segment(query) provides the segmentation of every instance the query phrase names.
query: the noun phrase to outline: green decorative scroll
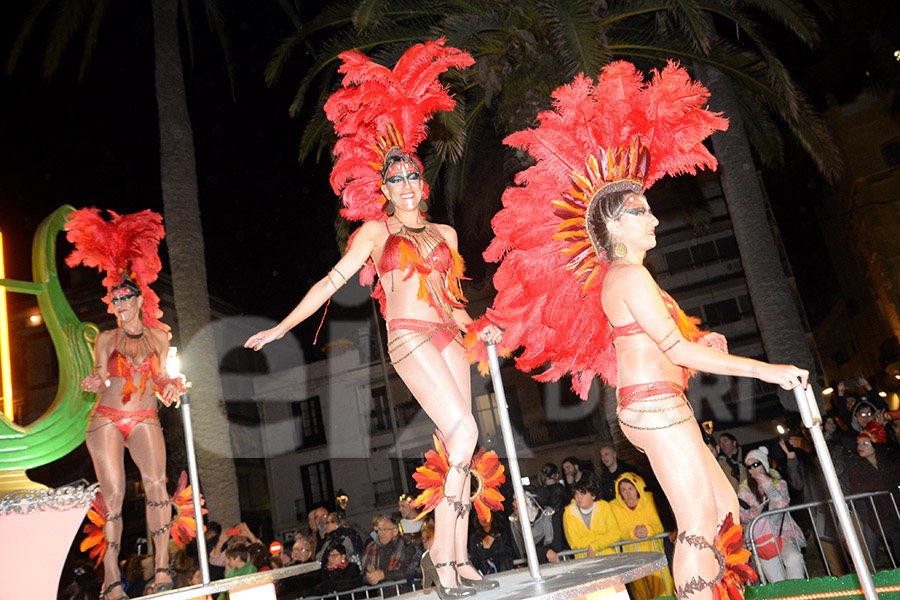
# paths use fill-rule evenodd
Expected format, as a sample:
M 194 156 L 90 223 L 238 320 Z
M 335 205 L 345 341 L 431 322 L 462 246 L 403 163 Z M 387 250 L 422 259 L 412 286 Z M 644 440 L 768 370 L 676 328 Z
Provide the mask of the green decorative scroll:
M 10 421 L 0 413 L 0 472 L 35 468 L 63 457 L 85 441 L 88 420 L 97 398 L 96 394 L 82 391 L 80 386 L 82 379 L 92 372 L 94 342 L 98 333 L 96 325 L 79 321 L 60 287 L 56 265 L 56 240 L 68 217 L 76 209 L 64 204 L 42 222 L 34 236 L 32 255 L 33 282 L 0 279 L 0 285 L 9 291 L 35 295 L 45 324 L 51 336 L 59 365 L 59 383 L 55 399 L 48 409 L 38 420 L 24 427 Z

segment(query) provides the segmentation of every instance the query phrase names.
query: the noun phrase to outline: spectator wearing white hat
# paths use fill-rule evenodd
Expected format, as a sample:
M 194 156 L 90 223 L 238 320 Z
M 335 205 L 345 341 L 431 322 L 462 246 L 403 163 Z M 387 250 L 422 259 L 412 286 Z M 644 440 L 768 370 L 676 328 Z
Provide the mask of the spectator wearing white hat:
M 763 446 L 747 453 L 744 462 L 749 476 L 738 488 L 741 522 L 744 527 L 745 544 L 751 548 L 750 540 L 755 540 L 766 582 L 771 583 L 788 579 L 801 579 L 805 577 L 801 548 L 807 545 L 802 531 L 787 512 L 779 513 L 757 520 L 751 530 L 749 523 L 765 511 L 786 508 L 790 503 L 788 485 L 778 472 L 770 467 L 767 448 Z

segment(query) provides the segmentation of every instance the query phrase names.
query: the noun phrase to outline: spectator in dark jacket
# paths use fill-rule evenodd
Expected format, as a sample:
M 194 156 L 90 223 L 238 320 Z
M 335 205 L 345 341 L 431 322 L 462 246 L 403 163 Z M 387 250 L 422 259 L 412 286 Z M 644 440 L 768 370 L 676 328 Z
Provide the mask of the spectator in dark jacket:
M 473 521 L 469 537 L 469 552 L 473 566 L 483 574 L 512 570 L 516 553 L 514 547 L 514 543 L 507 522 L 496 514 L 488 523 L 480 517 Z
M 322 579 L 315 593 L 320 596 L 336 592 L 343 592 L 352 590 L 363 585 L 363 581 L 359 566 L 349 560 L 346 548 L 340 544 L 334 544 L 327 551 L 326 558 L 327 562 L 322 572 Z
M 410 563 L 414 560 L 416 549 L 414 545 L 406 543 L 400 535 L 398 527 L 392 518 L 385 515 L 380 515 L 374 519 L 376 538 L 366 546 L 362 565 L 365 581 L 370 585 L 374 585 L 384 581 L 406 581 Z

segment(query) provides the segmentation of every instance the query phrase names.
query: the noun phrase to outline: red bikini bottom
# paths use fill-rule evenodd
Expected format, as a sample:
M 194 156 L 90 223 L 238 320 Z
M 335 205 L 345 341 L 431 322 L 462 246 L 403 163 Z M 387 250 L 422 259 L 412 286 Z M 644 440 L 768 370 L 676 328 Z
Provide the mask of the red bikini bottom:
M 97 404 L 91 417 L 92 421 L 96 419 L 105 419 L 119 430 L 123 436 L 123 440 L 127 441 L 129 435 L 138 424 L 147 422 L 160 425 L 157 409 L 139 410 L 123 410 L 117 409 Z
M 620 424 L 633 429 L 650 430 L 667 428 L 685 422 L 693 417 L 693 410 L 684 394 L 684 389 L 681 385 L 668 381 L 655 382 L 623 386 L 617 389 L 618 420 Z
M 454 341 L 462 345 L 460 329 L 454 320 L 443 323 L 413 319 L 399 318 L 388 320 L 388 352 L 392 355 L 394 351 L 411 343 L 416 343 L 405 355 L 397 359 L 392 359 L 392 364 L 398 363 L 427 342 L 431 342 L 440 353 Z M 407 332 L 398 335 L 400 331 Z

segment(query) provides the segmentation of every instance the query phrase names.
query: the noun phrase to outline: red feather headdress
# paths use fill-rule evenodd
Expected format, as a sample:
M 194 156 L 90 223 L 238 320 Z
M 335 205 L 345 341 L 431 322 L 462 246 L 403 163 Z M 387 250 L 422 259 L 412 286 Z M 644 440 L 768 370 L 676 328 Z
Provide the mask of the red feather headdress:
M 586 399 L 593 378 L 598 375 L 614 386 L 616 378 L 616 358 L 609 324 L 600 304 L 600 290 L 608 265 L 586 222 L 592 200 L 611 189 L 630 189 L 639 194 L 664 175 L 695 174 L 698 167 L 716 168 L 716 160 L 701 143 L 706 137 L 727 127 L 727 120 L 703 108 L 709 94 L 702 85 L 691 80 L 686 70 L 671 62 L 647 83 L 632 64 L 621 60 L 604 67 L 596 83 L 583 74 L 553 92 L 553 110 L 539 113 L 540 126 L 507 136 L 505 143 L 527 151 L 537 162 L 516 176 L 517 187 L 509 187 L 502 197 L 504 207 L 491 221 L 496 236 L 484 254 L 486 261 L 502 261 L 493 281 L 498 293 L 487 314 L 490 320 L 505 329 L 503 344 L 509 348 L 525 347 L 516 364 L 524 372 L 549 364 L 549 368 L 534 378 L 540 381 L 553 381 L 571 373 L 574 391 Z M 685 336 L 696 337 L 699 330 L 684 314 L 678 321 Z
M 169 327 L 159 321 L 163 314 L 159 307 L 159 298 L 148 285 L 155 281 L 162 267 L 158 252 L 159 243 L 165 236 L 161 215 L 149 210 L 127 215 L 120 215 L 112 211 L 107 211 L 112 218 L 108 221 L 101 216 L 100 209 L 91 207 L 78 210 L 71 214 L 65 226 L 67 230 L 67 240 L 76 246 L 65 262 L 70 268 L 82 264 L 106 273 L 103 282 L 108 294 L 101 299 L 108 305 L 108 312 L 115 315 L 111 300 L 111 290 L 127 279 L 138 285 L 143 297 L 142 311 L 144 325 L 169 331 Z
M 341 195 L 345 207 L 340 213 L 350 220 L 386 219 L 383 209 L 386 200 L 381 192 L 381 172 L 386 154 L 394 148 L 411 157 L 422 167 L 415 155 L 416 148 L 427 136 L 427 122 L 437 110 L 453 110 L 455 103 L 437 77 L 451 67 L 463 69 L 475 63 L 468 53 L 445 45 L 442 39 L 415 45 L 405 52 L 392 70 L 373 62 L 362 52 L 352 50 L 339 54 L 343 63 L 338 72 L 344 73 L 343 86 L 330 97 L 324 106 L 327 118 L 333 122 L 335 131 L 339 138 L 334 147 L 335 163 L 330 180 L 335 193 Z M 423 198 L 428 196 L 427 185 L 423 191 Z

